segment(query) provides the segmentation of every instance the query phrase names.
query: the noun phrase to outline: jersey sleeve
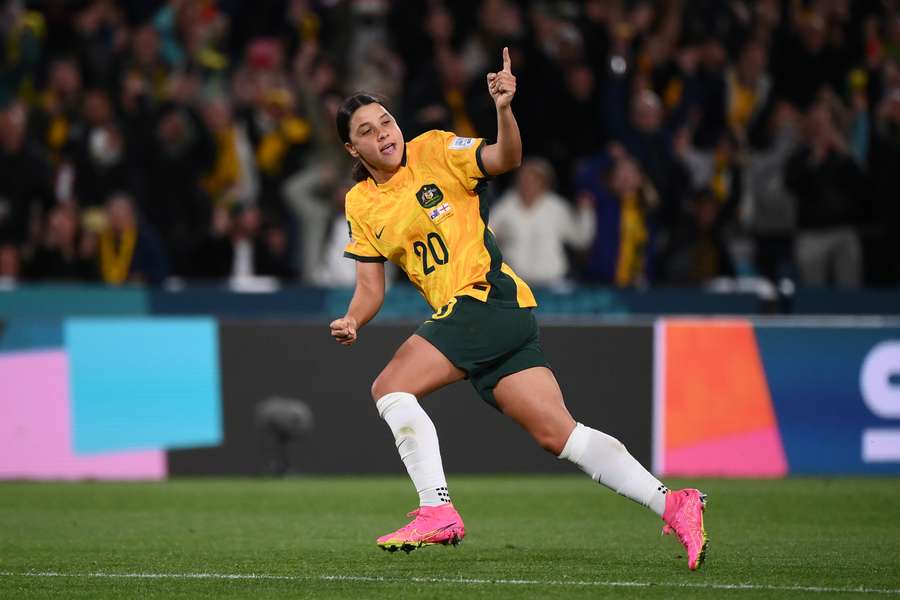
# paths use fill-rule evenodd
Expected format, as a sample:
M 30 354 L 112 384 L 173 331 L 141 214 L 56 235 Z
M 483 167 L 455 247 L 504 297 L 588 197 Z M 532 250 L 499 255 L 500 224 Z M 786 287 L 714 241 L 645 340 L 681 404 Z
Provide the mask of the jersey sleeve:
M 486 171 L 482 162 L 481 153 L 486 143 L 485 138 L 471 138 L 457 136 L 452 132 L 438 131 L 436 137 L 441 146 L 441 150 L 448 167 L 467 189 L 472 190 L 478 185 L 479 181 L 491 177 Z
M 357 218 L 351 208 L 352 204 L 348 195 L 346 206 L 346 215 L 348 226 L 349 241 L 344 250 L 344 256 L 362 262 L 385 262 L 387 258 L 383 257 L 371 242 L 363 225 Z

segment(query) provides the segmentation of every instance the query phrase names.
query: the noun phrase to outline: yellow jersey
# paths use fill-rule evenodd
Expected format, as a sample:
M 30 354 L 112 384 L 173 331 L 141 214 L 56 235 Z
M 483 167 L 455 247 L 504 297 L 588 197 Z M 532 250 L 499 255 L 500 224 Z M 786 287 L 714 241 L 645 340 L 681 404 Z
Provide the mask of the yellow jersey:
M 408 142 L 400 169 L 385 183 L 377 185 L 371 177 L 355 185 L 347 194 L 345 208 L 351 239 L 345 249 L 345 256 L 363 262 L 390 260 L 404 270 L 409 279 L 436 311 L 457 296 L 469 296 L 480 301 L 520 307 L 535 307 L 536 302 L 531 289 L 503 261 L 493 233 L 488 226 L 489 202 L 487 176 L 480 158 L 485 139 L 459 137 L 449 132 L 432 130 Z

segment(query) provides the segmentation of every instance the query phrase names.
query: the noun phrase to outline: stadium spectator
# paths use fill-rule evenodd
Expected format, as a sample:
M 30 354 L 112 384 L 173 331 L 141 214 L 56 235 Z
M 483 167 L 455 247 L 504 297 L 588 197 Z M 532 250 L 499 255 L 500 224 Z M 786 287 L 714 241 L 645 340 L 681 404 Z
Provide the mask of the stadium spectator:
M 596 226 L 592 198 L 583 195 L 579 200 L 577 212 L 573 212 L 569 203 L 553 191 L 555 175 L 549 163 L 544 159 L 531 158 L 525 160 L 517 173 L 515 187 L 506 193 L 491 211 L 490 224 L 504 257 L 513 269 L 535 285 L 551 286 L 561 284 L 570 272 L 565 246 L 578 250 L 586 249 L 593 242 Z
M 585 164 L 579 174 L 579 198 L 587 198 L 594 202 L 596 209 L 596 238 L 586 257 L 585 274 L 590 280 L 625 287 L 647 284 L 655 270 L 655 220 L 659 205 L 659 197 L 651 181 L 641 170 L 639 164 L 618 146 L 613 145 L 609 154 L 600 156 Z
M 566 83 L 565 94 L 562 101 L 564 105 L 564 112 L 570 120 L 580 124 L 576 130 L 566 132 L 566 146 L 572 158 L 580 156 L 588 156 L 593 154 L 601 148 L 606 135 L 598 107 L 600 103 L 595 74 L 586 64 L 579 64 L 570 68 L 566 74 Z M 564 170 L 563 173 L 569 174 L 571 170 Z
M 228 27 L 227 20 L 221 9 L 223 2 L 193 2 L 175 1 L 163 6 L 154 17 L 153 22 L 160 34 L 160 46 L 163 58 L 176 69 L 196 69 L 210 78 L 216 78 L 223 74 L 228 65 L 228 59 L 224 52 L 225 36 Z
M 150 24 L 142 24 L 133 31 L 129 49 L 120 53 L 119 75 L 121 79 L 116 82 L 122 93 L 121 101 L 126 110 L 133 111 L 137 109 L 136 103 L 144 100 L 155 106 L 161 103 L 165 96 L 165 86 L 171 67 L 162 59 L 158 31 Z
M 40 214 L 53 203 L 52 170 L 40 147 L 27 138 L 28 113 L 23 103 L 15 101 L 0 113 L 0 241 L 8 241 L 17 245 L 33 240 L 35 225 L 39 224 Z
M 129 195 L 122 193 L 115 193 L 107 201 L 105 207 L 105 225 L 99 234 L 98 245 L 98 261 L 100 274 L 103 281 L 110 285 L 121 285 L 125 283 L 160 284 L 168 273 L 168 264 L 160 241 L 150 225 L 139 221 L 136 211 L 134 200 Z
M 28 278 L 38 280 L 91 281 L 98 280 L 96 239 L 89 235 L 81 236 L 77 211 L 73 206 L 61 204 L 52 209 L 48 215 L 43 239 L 28 263 L 26 273 Z
M 765 136 L 771 140 L 766 147 L 751 151 L 748 156 L 745 168 L 744 187 L 742 200 L 745 224 L 753 236 L 755 244 L 755 268 L 758 274 L 775 282 L 784 278 L 794 279 L 794 232 L 796 224 L 796 201 L 785 185 L 784 173 L 787 162 L 797 148 L 798 140 L 796 111 L 787 103 L 780 103 L 771 116 L 770 134 Z
M 718 201 L 717 220 L 721 222 L 728 221 L 734 215 L 740 197 L 742 170 L 737 158 L 737 143 L 728 130 L 722 130 L 721 137 L 712 149 L 703 150 L 692 145 L 687 141 L 691 136 L 686 130 L 678 133 L 678 153 L 690 176 L 690 190 L 707 190 L 711 198 Z M 694 202 L 688 212 L 694 213 L 696 206 Z M 696 194 L 692 200 L 696 202 Z
M 285 232 L 281 227 L 263 222 L 263 217 L 259 208 L 252 204 L 247 205 L 237 204 L 229 210 L 220 206 L 214 210 L 211 234 L 198 252 L 198 275 L 211 278 L 230 278 L 236 280 L 248 280 L 254 277 L 267 276 L 290 278 L 295 273 L 290 264 Z
M 74 57 L 63 57 L 53 61 L 49 67 L 47 88 L 39 97 L 31 115 L 31 135 L 36 143 L 45 145 L 54 161 L 58 163 L 62 158 L 63 151 L 68 150 L 81 129 L 82 80 L 77 61 Z
M 322 268 L 323 258 L 322 254 L 326 239 L 330 234 L 332 220 L 337 218 L 337 212 L 343 215 L 343 199 L 338 203 L 334 194 L 346 193 L 346 188 L 340 182 L 338 173 L 350 171 L 350 165 L 333 124 L 341 99 L 331 88 L 333 74 L 331 65 L 326 61 L 319 62 L 314 60 L 307 64 L 295 64 L 295 78 L 306 83 L 298 86 L 309 109 L 308 115 L 312 130 L 311 151 L 305 167 L 291 175 L 282 186 L 283 200 L 290 212 L 289 235 L 295 254 L 292 264 L 302 276 L 304 283 L 314 284 Z M 341 270 L 345 265 L 338 267 L 330 262 L 333 267 Z M 303 77 L 302 73 L 309 73 L 309 78 Z M 343 257 L 341 251 L 336 258 Z
M 629 154 L 640 162 L 653 182 L 658 187 L 667 180 L 673 158 L 671 150 L 671 134 L 664 126 L 664 114 L 660 99 L 652 90 L 646 89 L 635 94 L 631 105 L 630 120 L 617 120 L 615 136 Z
M 699 45 L 695 77 L 696 93 L 695 104 L 690 108 L 694 113 L 688 115 L 694 129 L 693 144 L 705 149 L 716 145 L 727 127 L 727 115 L 728 103 L 727 99 L 726 66 L 727 55 L 723 42 L 714 36 L 709 36 Z
M 38 66 L 44 41 L 45 25 L 43 16 L 37 11 L 26 10 L 23 1 L 6 1 L 0 7 L 0 39 L 3 43 L 0 53 L 0 106 L 6 106 L 17 97 L 34 93 L 35 71 Z
M 665 116 L 662 104 L 656 93 L 649 89 L 636 92 L 631 102 L 629 116 L 614 111 L 614 121 L 609 123 L 612 133 L 612 137 L 638 164 L 641 170 L 649 179 L 659 197 L 659 217 L 670 227 L 677 221 L 685 197 L 690 189 L 689 173 L 676 153 L 673 143 L 674 133 L 664 122 Z M 619 102 L 613 97 L 607 102 Z
M 734 277 L 735 270 L 724 239 L 720 216 L 724 208 L 720 199 L 712 189 L 701 189 L 692 198 L 689 207 L 689 211 L 682 223 L 675 230 L 667 246 L 667 254 L 663 261 L 665 272 L 665 281 L 677 284 L 699 285 L 718 277 Z
M 104 87 L 110 85 L 113 80 L 116 67 L 115 56 L 127 43 L 128 35 L 120 5 L 110 0 L 91 0 L 81 5 L 74 4 L 74 52 L 78 57 L 86 85 L 93 87 Z
M 296 112 L 294 95 L 286 85 L 279 83 L 264 88 L 256 97 L 252 112 L 246 113 L 244 122 L 254 153 L 260 181 L 259 205 L 268 218 L 285 219 L 287 212 L 282 199 L 282 186 L 285 180 L 304 165 L 308 153 L 312 130 L 310 122 Z
M 408 133 L 434 126 L 489 138 L 495 135 L 493 111 L 483 94 L 474 93 L 499 49 L 508 45 L 520 72 L 516 114 L 531 155 L 547 159 L 559 176 L 555 188 L 567 199 L 588 187 L 603 206 L 603 174 L 613 162 L 603 149 L 615 142 L 634 158 L 658 195 L 650 229 L 660 248 L 695 215 L 694 193 L 708 187 L 723 203 L 717 212 L 726 246 L 751 238 L 760 275 L 777 278 L 792 275 L 789 247 L 796 227 L 801 229 L 796 247 L 808 249 L 809 215 L 823 213 L 822 199 L 810 206 L 809 195 L 785 186 L 789 135 L 780 124 L 789 109 L 803 115 L 823 101 L 845 148 L 835 154 L 855 162 L 857 187 L 851 212 L 833 211 L 829 228 L 854 229 L 864 251 L 852 280 L 873 284 L 900 283 L 895 261 L 896 198 L 899 194 L 890 97 L 900 87 L 898 6 L 896 2 L 790 2 L 783 0 L 546 3 L 523 0 L 398 2 L 281 0 L 272 3 L 84 0 L 77 2 L 28 3 L 9 0 L 0 9 L 0 239 L 12 240 L 26 264 L 45 237 L 53 202 L 74 204 L 79 212 L 102 204 L 113 190 L 127 190 L 163 239 L 175 274 L 191 276 L 215 206 L 257 202 L 265 221 L 287 235 L 285 243 L 305 274 L 331 228 L 331 197 L 338 183 L 331 179 L 313 193 L 328 217 L 302 222 L 289 187 L 322 167 L 342 172 L 333 125 L 335 99 L 362 88 L 398 98 L 397 116 Z M 590 281 L 614 281 L 591 254 L 580 274 Z M 492 183 L 500 194 L 515 183 L 508 175 Z M 792 214 L 795 194 L 801 206 L 797 225 Z M 653 284 L 656 271 L 649 267 L 641 279 Z M 586 185 L 582 175 L 593 169 L 593 183 Z
M 340 219 L 343 233 L 346 236 L 346 221 L 343 216 L 343 196 L 350 186 L 337 184 L 338 175 L 334 165 L 327 162 L 314 164 L 294 176 L 284 184 L 284 192 L 285 200 L 299 226 L 298 235 L 299 241 L 295 263 L 302 275 L 304 283 L 316 285 L 328 285 L 324 282 L 337 273 L 323 273 L 325 263 L 332 264 L 324 254 L 326 247 L 332 243 L 333 222 Z M 348 266 L 345 260 L 338 269 Z M 344 257 L 341 250 L 337 258 Z
M 17 246 L 8 242 L 0 243 L 0 286 L 8 284 L 14 284 L 20 279 L 21 265 L 20 253 Z
M 472 137 L 477 135 L 473 105 L 479 105 L 478 95 L 472 79 L 468 77 L 462 59 L 447 46 L 436 49 L 434 71 L 424 71 L 422 77 L 412 83 L 413 88 L 408 97 L 409 108 L 415 116 L 413 136 L 431 129 L 458 131 L 461 136 Z
M 96 89 L 86 91 L 84 96 L 83 113 L 81 121 L 82 127 L 73 135 L 66 161 L 72 166 L 74 179 L 74 198 L 81 207 L 102 206 L 107 198 L 116 190 L 131 189 L 135 188 L 126 158 L 126 143 L 123 131 L 115 120 L 111 100 L 105 91 Z
M 211 135 L 196 110 L 182 102 L 166 102 L 153 121 L 155 125 L 151 131 L 142 131 L 150 137 L 133 139 L 130 143 L 147 149 L 147 164 L 142 211 L 156 230 L 162 233 L 168 253 L 176 258 L 174 268 L 179 273 L 190 272 L 189 257 L 197 242 L 197 234 L 209 228 L 211 204 L 201 185 L 202 178 L 214 164 L 216 147 Z M 192 84 L 184 80 L 171 81 L 175 95 L 186 94 L 183 88 Z
M 203 109 L 205 123 L 215 140 L 216 147 L 214 164 L 200 182 L 204 191 L 214 205 L 228 207 L 237 204 L 245 204 L 255 202 L 258 194 L 258 184 L 252 149 L 244 127 L 235 121 L 229 101 L 222 96 L 208 100 Z
M 881 240 L 875 249 L 876 272 L 880 283 L 900 284 L 900 263 L 897 259 L 900 254 L 900 237 L 897 233 L 900 229 L 900 149 L 900 81 L 897 86 L 888 92 L 878 108 L 878 118 L 876 122 L 872 145 L 872 165 L 873 187 L 878 193 L 877 220 L 881 225 Z M 895 28 L 900 30 L 900 24 Z
M 343 255 L 343 250 L 347 243 L 348 235 L 348 224 L 344 209 L 346 192 L 353 186 L 347 185 L 338 188 L 333 195 L 332 209 L 329 214 L 329 223 L 326 231 L 326 235 L 315 264 L 312 279 L 314 284 L 327 287 L 353 287 L 356 282 L 356 266 L 354 261 L 348 261 Z M 390 280 L 390 275 L 385 278 Z
M 756 128 L 760 120 L 765 118 L 773 82 L 766 71 L 768 57 L 765 45 L 756 39 L 747 43 L 742 49 L 736 65 L 728 69 L 726 77 L 725 101 L 728 124 L 732 134 L 741 146 L 746 145 L 752 129 Z
M 847 141 L 836 125 L 826 101 L 819 101 L 811 106 L 805 116 L 805 129 L 803 143 L 786 164 L 785 180 L 787 187 L 797 200 L 797 218 L 796 257 L 801 283 L 812 286 L 824 286 L 830 283 L 849 288 L 859 287 L 862 280 L 862 248 L 856 227 L 861 213 L 861 202 L 866 192 L 862 173 L 850 154 Z
M 837 15 L 830 21 L 822 11 L 822 6 L 814 6 L 808 9 L 796 2 L 789 10 L 790 26 L 774 46 L 772 59 L 775 93 L 803 111 L 812 106 L 823 91 L 832 86 L 836 90 L 841 87 L 841 80 L 846 70 L 842 69 L 843 55 L 842 41 L 839 36 L 829 36 L 829 27 L 836 29 L 841 26 Z

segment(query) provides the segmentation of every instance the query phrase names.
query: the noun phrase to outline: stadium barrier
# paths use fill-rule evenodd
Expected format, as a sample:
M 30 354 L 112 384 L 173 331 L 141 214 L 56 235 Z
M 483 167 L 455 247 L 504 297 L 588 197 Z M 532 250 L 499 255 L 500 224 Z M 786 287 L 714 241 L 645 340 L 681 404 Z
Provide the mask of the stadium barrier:
M 212 315 L 225 318 L 323 318 L 343 313 L 353 292 L 349 289 L 325 289 L 290 286 L 278 287 L 262 293 L 235 291 L 226 286 L 174 286 L 170 289 L 124 288 L 105 288 L 96 286 L 33 285 L 0 291 L 0 319 L 25 318 L 59 318 L 67 316 L 104 315 Z M 751 315 L 763 308 L 756 295 L 749 293 L 717 293 L 691 289 L 628 290 L 580 287 L 565 290 L 535 289 L 542 315 L 556 317 L 609 315 L 622 316 L 645 314 L 732 314 Z M 390 286 L 379 316 L 380 320 L 425 319 L 431 313 L 417 291 L 409 284 L 400 283 Z
M 302 299 L 306 310 L 345 305 L 347 291 L 284 290 L 280 300 L 261 295 L 234 295 L 225 306 L 236 317 L 174 316 L 192 312 L 178 301 L 214 313 L 222 299 L 209 290 L 183 297 L 177 293 L 52 287 L 0 293 L 0 478 L 157 478 L 183 474 L 346 473 L 395 473 L 399 463 L 367 392 L 371 381 L 415 325 L 401 310 L 413 300 L 403 297 L 349 350 L 332 343 L 323 324 L 331 314 L 313 313 L 260 320 L 260 312 L 276 302 L 286 311 Z M 887 318 L 606 318 L 571 315 L 562 320 L 542 307 L 542 340 L 575 418 L 618 436 L 638 459 L 666 475 L 781 476 L 791 474 L 900 473 L 900 320 Z M 441 434 L 448 472 L 569 471 L 539 449 L 521 431 L 479 400 L 467 383 L 459 383 L 425 401 Z M 166 305 L 153 294 L 168 294 Z
M 85 285 L 36 285 L 0 287 L 0 319 L 45 318 L 97 315 L 212 315 L 224 318 L 325 318 L 343 313 L 352 294 L 350 289 L 327 289 L 271 285 L 258 288 L 221 285 L 184 285 L 174 282 L 165 289 L 134 287 L 111 288 Z M 644 290 L 578 286 L 564 289 L 534 289 L 541 308 L 539 315 L 547 318 L 620 317 L 639 315 L 750 315 L 780 313 L 812 315 L 900 315 L 900 289 L 845 291 L 797 289 L 787 296 L 772 296 L 768 293 L 743 291 L 739 288 L 722 287 L 723 291 L 696 289 L 656 288 Z M 418 292 L 408 284 L 400 283 L 389 287 L 379 320 L 404 320 L 425 318 L 430 312 Z
M 211 318 L 176 318 L 82 317 L 54 321 L 24 320 L 5 324 L 0 345 L 0 478 L 55 479 L 158 479 L 166 476 L 166 448 L 221 444 L 221 401 L 217 323 Z
M 372 380 L 415 325 L 373 325 L 351 350 L 334 343 L 321 323 L 226 321 L 214 327 L 208 318 L 76 318 L 53 322 L 28 321 L 12 324 L 20 346 L 0 352 L 0 379 L 3 383 L 0 432 L 0 478 L 62 479 L 69 478 L 161 478 L 167 475 L 250 475 L 284 473 L 396 473 L 399 465 L 389 433 L 379 419 L 368 393 Z M 600 327 L 550 326 L 544 328 L 542 341 L 576 416 L 613 430 L 641 461 L 650 461 L 653 329 L 651 324 Z M 426 399 L 440 434 L 448 472 L 566 472 L 567 467 L 538 448 L 515 425 L 480 400 L 467 382 L 458 383 Z M 56 326 L 62 330 L 54 336 L 47 333 Z M 37 346 L 23 347 L 31 339 Z
M 660 319 L 655 326 L 654 470 L 660 474 L 689 476 L 776 477 L 793 474 L 900 474 L 900 320 L 858 318 L 833 320 Z

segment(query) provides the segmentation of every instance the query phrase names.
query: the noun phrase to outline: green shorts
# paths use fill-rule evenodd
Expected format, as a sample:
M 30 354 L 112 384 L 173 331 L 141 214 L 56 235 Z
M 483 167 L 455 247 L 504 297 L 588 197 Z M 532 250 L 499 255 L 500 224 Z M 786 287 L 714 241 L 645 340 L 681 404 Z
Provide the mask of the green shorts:
M 532 309 L 502 306 L 482 302 L 467 296 L 460 296 L 439 311 L 417 329 L 416 334 L 429 341 L 458 368 L 464 371 L 479 395 L 494 408 L 498 408 L 493 393 L 494 388 L 502 377 L 533 367 L 549 367 L 539 342 L 538 329 Z

